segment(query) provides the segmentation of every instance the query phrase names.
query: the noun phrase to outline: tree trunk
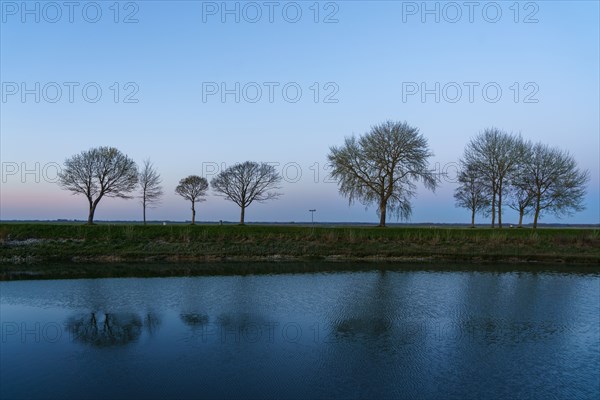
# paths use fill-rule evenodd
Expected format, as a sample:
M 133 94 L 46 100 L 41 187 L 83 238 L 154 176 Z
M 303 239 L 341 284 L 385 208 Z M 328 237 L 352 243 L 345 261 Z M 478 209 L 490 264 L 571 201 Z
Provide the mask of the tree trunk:
M 501 209 L 502 201 L 502 189 L 501 184 L 498 188 L 498 228 L 502 229 L 502 207 Z
M 93 222 L 95 210 L 95 206 L 94 205 L 90 205 L 88 219 L 87 224 L 92 226 Z
M 536 195 L 536 203 L 534 219 L 533 224 L 533 229 L 535 229 L 537 228 L 537 224 L 540 212 L 540 201 L 541 195 L 542 194 L 538 193 Z
M 93 223 L 95 211 L 99 198 L 98 200 L 91 202 L 93 201 L 89 200 L 89 212 L 87 224 L 90 225 L 94 224 Z
M 519 212 L 519 219 L 518 228 L 522 228 L 522 222 L 524 214 L 524 210 L 522 207 Z
M 192 220 L 191 224 L 194 225 L 195 225 L 195 219 L 196 213 L 195 208 L 195 204 L 196 203 L 192 202 Z
M 379 207 L 380 216 L 380 220 L 379 227 L 385 227 L 386 225 L 386 211 L 387 207 L 386 202 L 382 200 Z
M 245 208 L 243 205 L 241 208 L 240 221 L 240 225 L 244 225 L 245 223 Z
M 143 224 L 146 225 L 146 204 L 144 200 L 143 205 Z
M 496 201 L 495 203 L 496 198 L 496 194 L 494 190 L 493 191 L 492 197 L 491 212 L 492 216 L 491 227 L 494 228 L 495 226 L 496 208 Z
M 471 222 L 471 228 L 475 228 L 475 209 L 472 209 Z

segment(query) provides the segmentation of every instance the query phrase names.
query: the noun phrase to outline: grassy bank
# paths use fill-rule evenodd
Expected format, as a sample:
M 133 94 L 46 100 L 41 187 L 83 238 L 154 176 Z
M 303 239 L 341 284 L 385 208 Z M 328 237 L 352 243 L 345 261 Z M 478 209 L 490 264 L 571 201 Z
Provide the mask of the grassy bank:
M 80 278 L 162 277 L 248 275 L 306 273 L 321 273 L 369 271 L 396 271 L 471 272 L 475 271 L 496 273 L 517 272 L 521 273 L 526 272 L 534 273 L 545 272 L 568 274 L 600 274 L 600 266 L 587 264 L 525 263 L 481 263 L 475 264 L 460 262 L 417 263 L 367 262 L 349 262 L 297 261 L 295 262 L 240 262 L 166 263 L 68 263 L 8 264 L 0 265 L 0 281 L 5 280 L 75 279 Z
M 147 226 L 126 224 L 108 225 L 4 223 L 0 225 L 0 268 L 18 264 L 79 263 L 211 263 L 227 261 L 369 261 L 414 262 L 449 261 L 472 262 L 536 262 L 598 265 L 600 261 L 600 229 L 494 229 L 393 227 L 384 229 L 365 227 L 307 227 L 279 226 L 151 225 Z

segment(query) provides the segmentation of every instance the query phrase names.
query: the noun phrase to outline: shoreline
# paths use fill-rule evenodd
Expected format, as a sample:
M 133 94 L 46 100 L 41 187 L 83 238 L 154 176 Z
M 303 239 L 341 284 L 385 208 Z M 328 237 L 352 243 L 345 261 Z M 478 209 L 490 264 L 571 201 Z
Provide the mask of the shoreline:
M 90 277 L 100 265 L 120 265 L 124 275 L 136 271 L 142 275 L 158 270 L 164 273 L 181 270 L 180 265 L 194 265 L 193 270 L 210 272 L 222 269 L 217 265 L 233 265 L 243 273 L 245 264 L 282 265 L 274 269 L 287 270 L 289 265 L 316 263 L 323 269 L 339 270 L 342 264 L 396 265 L 400 266 L 462 263 L 476 271 L 482 264 L 506 264 L 520 266 L 553 265 L 592 268 L 600 266 L 600 230 L 571 228 L 561 229 L 510 229 L 428 228 L 316 227 L 231 226 L 183 225 L 177 226 L 42 224 L 0 224 L 0 279 L 13 279 L 15 272 L 30 270 L 42 275 L 44 270 L 53 270 L 52 274 L 68 277 L 83 268 Z M 116 268 L 107 268 L 117 275 L 121 272 Z M 64 274 L 56 269 L 61 264 Z
M 328 261 L 230 261 L 191 263 L 150 263 L 122 262 L 102 263 L 98 262 L 76 263 L 22 264 L 0 265 L 0 281 L 46 280 L 65 279 L 132 278 L 164 278 L 191 277 L 267 275 L 288 274 L 335 273 L 370 272 L 374 271 L 387 272 L 406 272 L 410 271 L 427 272 L 502 273 L 510 272 L 529 273 L 596 274 L 600 274 L 600 264 L 571 264 L 551 262 L 524 262 L 512 260 L 508 262 L 504 260 L 492 262 L 463 262 L 440 260 L 427 260 L 417 261 L 407 259 L 400 261 L 370 259 L 363 261 L 350 260 Z

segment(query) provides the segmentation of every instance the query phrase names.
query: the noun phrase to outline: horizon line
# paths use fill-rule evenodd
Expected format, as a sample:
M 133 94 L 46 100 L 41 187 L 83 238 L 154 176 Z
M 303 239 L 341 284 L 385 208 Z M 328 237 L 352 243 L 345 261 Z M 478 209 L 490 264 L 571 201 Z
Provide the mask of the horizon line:
M 254 221 L 250 222 L 246 222 L 245 225 L 349 225 L 364 226 L 377 225 L 376 221 L 371 222 L 333 221 L 289 221 L 285 222 L 279 221 Z M 0 219 L 0 223 L 31 223 L 35 222 L 54 223 L 87 223 L 87 220 L 77 219 Z M 471 223 L 457 222 L 388 222 L 387 225 L 404 226 L 421 226 L 425 225 L 434 226 L 465 226 L 470 227 Z M 543 223 L 539 222 L 537 226 L 567 226 L 578 227 L 582 226 L 589 227 L 596 227 L 600 228 L 600 223 Z M 156 225 L 169 224 L 191 224 L 191 220 L 148 220 L 146 224 Z M 117 223 L 143 224 L 143 220 L 95 220 L 94 223 L 104 224 Z M 238 221 L 218 221 L 196 221 L 196 225 L 239 225 Z M 511 227 L 517 227 L 518 223 L 506 222 L 502 226 Z M 474 225 L 477 227 L 487 226 L 491 223 L 480 223 Z M 532 223 L 522 224 L 522 227 L 528 227 L 533 225 Z

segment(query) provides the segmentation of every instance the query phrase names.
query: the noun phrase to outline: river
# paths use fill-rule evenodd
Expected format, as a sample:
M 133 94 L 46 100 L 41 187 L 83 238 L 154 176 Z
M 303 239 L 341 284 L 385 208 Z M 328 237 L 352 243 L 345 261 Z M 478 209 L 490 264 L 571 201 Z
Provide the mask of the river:
M 600 276 L 597 272 L 568 273 L 548 271 L 373 271 L 235 276 L 18 281 L 0 283 L 0 317 L 2 332 L 0 347 L 0 398 L 331 398 L 450 398 L 575 399 L 598 398 L 600 391 Z

